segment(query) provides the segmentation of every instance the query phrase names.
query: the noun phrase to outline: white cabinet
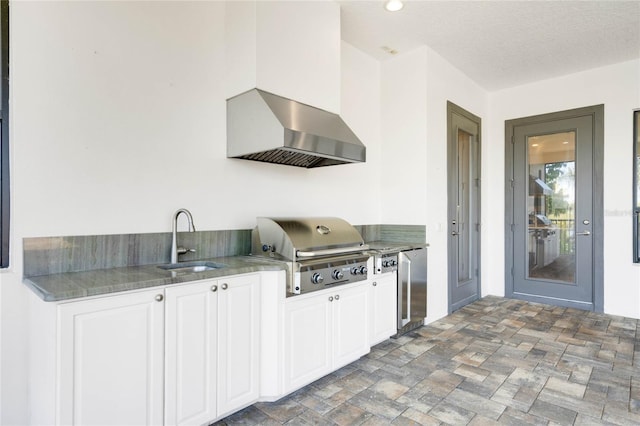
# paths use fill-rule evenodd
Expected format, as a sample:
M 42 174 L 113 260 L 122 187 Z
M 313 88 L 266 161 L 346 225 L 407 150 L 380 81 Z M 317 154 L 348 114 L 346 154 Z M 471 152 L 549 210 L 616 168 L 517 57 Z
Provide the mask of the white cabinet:
M 217 377 L 218 385 L 218 417 L 229 413 L 258 400 L 259 393 L 260 330 L 260 281 L 258 275 L 246 275 L 219 280 L 218 298 L 218 373 Z
M 55 376 L 45 371 L 46 378 L 40 382 L 50 387 L 34 390 L 39 394 L 50 394 L 57 387 L 61 390 L 56 398 L 55 423 L 64 425 L 87 425 L 98 424 L 119 425 L 206 424 L 231 413 L 258 400 L 260 389 L 260 275 L 252 274 L 197 282 L 182 285 L 60 304 L 39 319 L 44 324 L 58 321 L 57 338 L 41 345 L 45 357 L 54 357 L 56 347 L 59 352 Z M 35 418 L 47 423 L 54 423 L 44 408 Z
M 159 425 L 163 423 L 164 312 L 163 293 L 162 289 L 64 304 L 58 306 L 59 334 L 59 345 L 58 370 L 59 386 L 57 424 L 76 425 Z
M 216 386 L 217 359 L 216 354 L 218 299 L 216 282 L 207 281 L 166 289 L 166 368 L 165 391 L 165 421 L 166 425 L 191 424 L 203 424 L 217 416 L 216 399 L 217 395 Z
M 371 307 L 370 336 L 369 343 L 372 346 L 385 340 L 397 333 L 397 272 L 383 273 L 385 274 L 374 275 L 370 282 L 370 303 Z
M 165 424 L 204 424 L 256 401 L 259 395 L 259 356 L 260 280 L 258 275 L 246 275 L 217 280 L 207 281 L 166 289 L 166 347 Z
M 332 303 L 327 300 L 329 296 L 326 292 L 311 297 L 297 296 L 289 298 L 285 303 L 285 360 L 284 364 L 285 382 L 285 394 L 307 384 L 331 371 L 332 363 L 332 350 L 331 346 L 332 338 L 331 330 L 332 324 Z
M 368 296 L 368 287 L 366 283 L 362 285 L 342 291 L 338 288 L 335 292 L 334 300 L 331 304 L 333 308 L 333 342 L 334 346 L 333 351 L 334 354 L 333 365 L 334 370 L 360 358 L 363 355 L 369 352 L 370 348 L 368 340 L 368 318 L 369 313 Z
M 369 352 L 368 331 L 369 300 L 367 282 L 354 285 L 325 290 L 313 294 L 291 297 L 285 301 L 285 352 L 284 357 L 285 393 L 295 390 L 355 360 Z

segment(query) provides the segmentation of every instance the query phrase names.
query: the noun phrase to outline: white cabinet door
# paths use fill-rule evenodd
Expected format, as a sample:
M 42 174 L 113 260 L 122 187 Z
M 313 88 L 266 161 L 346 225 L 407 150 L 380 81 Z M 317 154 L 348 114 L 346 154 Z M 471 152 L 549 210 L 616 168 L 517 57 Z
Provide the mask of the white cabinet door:
M 255 402 L 259 397 L 260 305 L 260 275 L 244 275 L 218 280 L 218 391 L 218 416 L 225 415 L 241 407 Z
M 284 384 L 286 393 L 301 387 L 331 372 L 332 364 L 332 305 L 328 299 L 333 296 L 324 292 L 320 295 L 291 297 L 285 301 L 285 352 L 284 367 L 285 377 Z
M 370 345 L 372 346 L 385 340 L 397 332 L 396 320 L 397 312 L 397 276 L 395 272 L 378 275 L 374 275 L 371 284 L 371 310 Z
M 167 372 L 165 404 L 166 424 L 205 424 L 256 401 L 259 395 L 259 356 L 260 280 L 258 275 L 249 275 L 202 282 L 167 289 L 166 321 L 167 345 Z
M 216 357 L 218 298 L 219 289 L 216 281 L 205 281 L 166 289 L 166 308 L 165 312 L 166 338 L 165 425 L 198 424 L 205 424 L 217 416 L 216 404 L 216 370 L 217 366 Z
M 368 306 L 369 298 L 369 290 L 367 284 L 346 289 L 336 288 L 332 302 L 333 314 L 333 351 L 334 355 L 333 364 L 333 370 L 343 366 L 359 358 L 370 351 L 368 320 L 369 310 Z
M 322 291 L 315 295 L 299 296 L 288 299 L 285 305 L 285 358 L 284 362 L 285 380 L 285 392 L 291 392 L 357 359 L 369 351 L 369 295 L 367 283 L 361 285 L 347 288 L 339 287 L 330 291 Z
M 59 304 L 59 358 L 58 366 L 59 388 L 57 423 L 64 425 L 161 425 L 163 421 L 163 360 L 164 312 L 163 291 L 152 290 L 136 293 L 77 302 Z

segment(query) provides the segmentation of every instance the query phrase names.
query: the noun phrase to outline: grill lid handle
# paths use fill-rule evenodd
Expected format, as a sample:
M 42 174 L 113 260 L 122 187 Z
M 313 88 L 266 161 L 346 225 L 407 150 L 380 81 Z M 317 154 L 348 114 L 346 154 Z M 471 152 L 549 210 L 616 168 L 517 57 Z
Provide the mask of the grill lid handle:
M 315 257 L 331 255 L 351 253 L 354 252 L 368 250 L 369 246 L 365 244 L 364 245 L 352 247 L 342 248 L 329 249 L 313 251 L 306 251 L 296 250 L 296 257 Z

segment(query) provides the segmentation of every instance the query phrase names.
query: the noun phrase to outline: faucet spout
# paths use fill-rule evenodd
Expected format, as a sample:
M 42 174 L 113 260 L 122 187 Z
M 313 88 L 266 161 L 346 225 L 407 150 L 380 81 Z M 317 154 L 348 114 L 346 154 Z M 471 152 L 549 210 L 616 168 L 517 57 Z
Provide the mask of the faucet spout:
M 181 214 L 185 214 L 187 217 L 189 232 L 195 232 L 196 230 L 193 222 L 193 218 L 190 212 L 186 209 L 183 208 L 178 210 L 174 214 L 172 224 L 172 235 L 171 256 L 171 260 L 170 260 L 172 264 L 178 262 L 178 254 L 182 254 L 188 251 L 196 251 L 194 250 L 189 250 L 182 248 L 178 248 L 177 241 L 177 226 L 178 218 Z

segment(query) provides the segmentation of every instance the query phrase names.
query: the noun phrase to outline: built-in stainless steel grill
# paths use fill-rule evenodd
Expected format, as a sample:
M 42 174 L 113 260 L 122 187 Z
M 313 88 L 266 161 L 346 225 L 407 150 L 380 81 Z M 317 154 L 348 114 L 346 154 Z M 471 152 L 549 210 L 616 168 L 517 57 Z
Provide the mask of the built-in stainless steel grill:
M 257 225 L 252 234 L 252 254 L 286 262 L 290 265 L 288 277 L 288 295 L 300 294 L 323 289 L 328 287 L 366 280 L 368 272 L 367 265 L 370 255 L 365 252 L 368 248 L 358 231 L 343 219 L 332 217 L 296 218 L 266 218 L 262 217 L 257 219 Z

